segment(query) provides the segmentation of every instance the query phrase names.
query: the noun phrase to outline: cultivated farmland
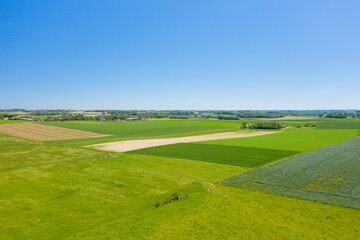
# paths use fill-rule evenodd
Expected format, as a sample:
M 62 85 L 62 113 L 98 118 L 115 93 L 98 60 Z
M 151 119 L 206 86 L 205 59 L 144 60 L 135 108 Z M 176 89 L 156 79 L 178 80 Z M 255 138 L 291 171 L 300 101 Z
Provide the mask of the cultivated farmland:
M 129 152 L 130 153 L 155 156 L 161 156 L 187 159 L 210 162 L 233 165 L 248 167 L 256 167 L 290 156 L 297 154 L 299 152 L 256 148 L 220 145 L 206 144 L 187 143 L 175 144 L 158 147 L 148 148 L 138 150 Z
M 278 194 L 317 201 L 360 209 L 360 190 L 359 186 L 360 166 L 360 136 L 348 141 L 308 152 L 274 164 L 238 175 L 223 181 L 224 184 L 237 187 L 248 188 Z
M 232 132 L 196 136 L 181 137 L 175 138 L 171 138 L 149 139 L 141 140 L 121 141 L 101 144 L 91 145 L 87 147 L 93 147 L 100 150 L 103 150 L 119 152 L 125 152 L 140 149 L 152 147 L 172 144 L 193 142 L 209 140 L 220 139 L 245 138 L 273 134 L 279 132 L 273 131 L 240 131 L 236 132 Z
M 120 122 L 106 121 L 102 122 L 98 121 L 69 121 L 67 122 L 48 122 L 42 123 L 47 125 L 93 132 L 101 134 L 110 135 L 112 136 L 101 138 L 76 139 L 61 141 L 56 141 L 56 143 L 67 144 L 71 144 L 79 146 L 83 146 L 102 143 L 127 140 L 162 138 L 169 138 L 202 135 L 227 132 L 233 132 L 234 128 L 230 127 L 218 126 L 198 125 L 179 123 L 159 121 L 138 121 Z
M 38 142 L 0 134 L 0 234 L 8 239 L 189 239 L 227 239 L 230 235 L 235 239 L 292 239 L 296 238 L 309 239 L 324 239 L 358 238 L 360 230 L 359 210 L 267 193 L 246 188 L 238 188 L 216 183 L 245 172 L 265 168 L 260 166 L 303 152 L 348 140 L 358 136 L 358 129 L 292 129 L 279 131 L 275 134 L 170 145 L 144 149 L 128 153 L 104 151 L 79 147 L 83 145 L 123 140 L 127 141 L 171 138 L 219 133 L 226 135 L 236 132 L 245 135 L 253 132 L 239 128 L 240 122 L 222 121 L 171 121 L 105 122 L 84 121 L 72 122 L 44 122 L 45 127 L 56 126 L 111 135 L 106 137 Z M 175 193 L 188 197 L 168 204 L 161 204 Z M 113 157 L 106 157 L 110 152 Z M 6 124 L 14 121 L 6 120 Z
M 282 150 L 288 150 L 292 151 L 305 152 L 330 145 L 339 143 L 353 138 L 359 136 L 358 130 L 342 129 L 289 129 L 276 134 L 267 135 L 263 136 L 259 136 L 255 138 L 244 138 L 226 139 L 198 142 L 204 144 L 224 145 L 235 146 L 249 147 L 273 149 Z
M 235 188 L 213 183 L 250 169 L 243 167 L 199 161 L 191 161 L 183 159 L 122 153 L 115 153 L 113 158 L 102 157 L 106 152 L 44 142 L 40 143 L 10 136 L 0 135 L 0 160 L 2 164 L 0 172 L 0 207 L 0 235 L 6 239 L 180 239 L 226 239 L 230 236 L 235 239 L 293 239 L 297 238 L 308 239 L 335 239 L 360 237 L 360 222 L 358 210 L 329 205 L 239 188 Z M 154 205 L 174 194 L 189 194 L 187 199 L 158 207 Z
M 229 127 L 240 128 L 243 122 L 247 122 L 249 124 L 262 122 L 267 121 L 275 121 L 283 124 L 284 125 L 294 126 L 299 125 L 305 125 L 306 123 L 310 123 L 317 124 L 319 129 L 360 129 L 360 120 L 356 119 L 342 119 L 320 118 L 294 117 L 285 117 L 283 118 L 275 119 L 271 118 L 267 119 L 252 119 L 230 120 L 166 120 L 161 122 L 169 122 L 187 124 L 201 125 L 216 126 Z
M 109 135 L 100 134 L 86 131 L 70 129 L 60 127 L 41 125 L 43 124 L 25 123 L 16 123 L 12 124 L 0 124 L 0 133 L 4 133 L 10 135 L 32 140 L 41 141 L 59 140 L 74 139 L 87 138 L 104 137 Z

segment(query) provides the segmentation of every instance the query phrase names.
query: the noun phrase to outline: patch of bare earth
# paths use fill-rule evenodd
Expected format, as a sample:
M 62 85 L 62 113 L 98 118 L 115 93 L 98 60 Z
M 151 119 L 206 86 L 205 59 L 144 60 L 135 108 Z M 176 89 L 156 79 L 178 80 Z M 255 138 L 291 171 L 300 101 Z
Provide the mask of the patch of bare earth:
M 0 132 L 5 134 L 27 139 L 38 141 L 63 140 L 72 139 L 87 138 L 100 137 L 109 136 L 106 135 L 85 131 L 52 126 L 45 125 L 33 123 L 14 123 L 10 124 L 0 124 Z
M 181 143 L 185 143 L 202 141 L 222 139 L 238 138 L 247 137 L 251 137 L 264 135 L 278 133 L 273 131 L 256 131 L 252 132 L 236 132 L 212 134 L 208 135 L 194 136 L 174 138 L 168 138 L 150 139 L 138 140 L 122 141 L 107 143 L 90 145 L 86 147 L 92 147 L 101 150 L 111 151 L 118 152 L 125 152 L 140 149 L 152 147 L 172 144 Z

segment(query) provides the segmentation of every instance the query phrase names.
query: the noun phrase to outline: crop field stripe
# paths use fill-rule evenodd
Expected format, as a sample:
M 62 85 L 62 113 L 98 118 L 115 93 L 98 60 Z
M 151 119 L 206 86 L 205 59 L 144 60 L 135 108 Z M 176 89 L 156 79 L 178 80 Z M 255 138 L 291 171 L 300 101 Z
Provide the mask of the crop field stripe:
M 27 125 L 26 129 L 24 129 L 24 125 L 10 125 L 12 126 L 7 125 L 6 128 L 10 127 L 13 129 L 8 132 L 17 133 L 18 131 L 22 131 L 27 133 L 36 135 L 39 134 L 46 135 L 50 135 L 54 133 L 54 128 L 48 129 L 50 128 L 45 128 L 41 127 L 39 130 L 39 127 L 34 125 Z M 65 138 L 66 137 L 72 137 L 79 136 L 83 137 L 88 136 L 88 133 L 84 132 L 75 132 L 71 129 L 70 129 L 65 132 L 60 132 L 60 131 L 56 133 L 57 137 Z M 58 130 L 60 130 L 59 127 Z
M 40 124 L 28 123 L 17 123 L 13 124 L 6 124 L 0 125 L 0 132 L 6 134 L 32 140 L 41 141 L 57 140 L 68 139 L 86 138 L 93 137 L 103 137 L 108 135 L 106 135 L 78 130 L 64 128 L 60 127 L 48 126 Z
M 299 152 L 291 151 L 245 147 L 243 147 L 206 144 L 186 143 L 182 143 L 178 144 L 175 144 L 157 147 L 148 148 L 127 152 L 130 153 L 155 156 L 169 157 L 202 161 L 239 166 L 248 167 L 256 167 L 297 154 Z
M 227 132 L 233 132 L 235 128 L 225 127 L 187 124 L 175 123 L 171 122 L 169 123 L 161 121 L 126 121 L 122 122 L 106 121 L 66 121 L 64 122 L 42 122 L 41 125 L 55 126 L 92 132 L 111 135 L 103 138 L 74 139 L 66 140 L 56 140 L 56 143 L 65 144 L 70 144 L 78 146 L 83 146 L 104 143 L 127 140 L 134 140 L 143 139 L 179 137 L 202 135 Z
M 226 139 L 207 141 L 199 142 L 199 144 L 205 144 L 226 145 L 233 146 L 254 147 L 270 149 L 287 150 L 294 151 L 305 152 L 346 141 L 358 136 L 359 136 L 359 132 L 357 130 L 343 129 L 289 129 L 276 134 L 269 135 L 259 136 L 255 138 L 248 138 L 246 139 L 242 138 Z
M 231 186 L 261 190 L 266 192 L 301 198 L 360 209 L 360 188 L 358 184 L 358 180 L 360 175 L 360 136 L 348 141 L 308 152 L 268 166 L 250 171 L 240 175 L 235 176 L 224 181 L 223 183 Z
M 230 121 L 212 120 L 203 121 L 205 120 L 148 120 L 154 122 L 173 123 L 183 124 L 202 125 L 213 126 L 224 127 L 237 128 L 241 128 L 242 126 L 242 122 L 234 120 L 235 121 Z
M 20 120 L 0 120 L 0 124 L 6 124 L 21 123 L 28 123 L 28 121 Z
M 195 136 L 172 138 L 145 139 L 139 140 L 123 141 L 119 141 L 101 144 L 90 145 L 86 147 L 92 147 L 101 150 L 111 151 L 118 152 L 127 152 L 136 150 L 141 149 L 154 147 L 173 144 L 182 143 L 186 143 L 197 142 L 207 140 L 221 139 L 242 138 L 254 137 L 264 135 L 273 134 L 279 132 L 271 131 L 240 131 L 236 132 L 233 132 L 214 134 Z

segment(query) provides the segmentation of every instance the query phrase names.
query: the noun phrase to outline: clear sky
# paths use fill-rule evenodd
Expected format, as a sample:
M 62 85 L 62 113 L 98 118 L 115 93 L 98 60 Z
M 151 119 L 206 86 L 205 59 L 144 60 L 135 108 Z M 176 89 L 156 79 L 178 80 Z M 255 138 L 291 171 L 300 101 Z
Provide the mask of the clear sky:
M 237 1 L 223 0 L 166 0 L 162 1 L 150 0 L 53 0 L 0 0 L 0 108 L 55 109 L 279 109 L 360 109 L 360 0 L 300 0 Z

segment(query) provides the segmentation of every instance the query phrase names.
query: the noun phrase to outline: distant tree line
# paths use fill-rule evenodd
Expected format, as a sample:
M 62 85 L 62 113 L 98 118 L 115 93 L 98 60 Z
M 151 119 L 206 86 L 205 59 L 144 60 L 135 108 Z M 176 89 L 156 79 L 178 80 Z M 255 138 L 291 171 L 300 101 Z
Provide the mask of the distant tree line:
M 258 122 L 260 123 L 255 123 L 248 125 L 248 128 L 251 129 L 280 129 L 284 126 L 281 123 L 277 122 Z
M 2 113 L 4 114 L 0 114 L 0 119 L 8 118 L 12 118 L 18 116 L 14 114 L 10 114 Z
M 219 115 L 217 118 L 220 120 L 238 120 L 241 119 L 237 116 L 225 116 Z
M 127 115 L 107 115 L 91 116 L 87 116 L 80 114 L 76 114 L 78 115 L 71 115 L 53 116 L 49 116 L 42 120 L 47 121 L 91 121 L 110 120 L 127 120 L 125 119 L 130 118 L 133 116 Z
M 141 120 L 156 119 L 183 119 L 198 118 L 226 120 L 238 120 L 246 118 L 254 119 L 263 118 L 280 118 L 288 115 L 295 116 L 310 116 L 332 118 L 356 118 L 360 117 L 360 110 L 281 110 L 277 111 L 255 110 L 198 110 L 200 111 L 184 110 L 87 110 L 83 111 L 58 109 L 52 110 L 37 110 L 15 109 L 5 109 L 0 111 L 0 119 L 7 118 L 11 119 L 28 118 L 44 121 L 86 121 L 93 120 L 97 121 L 102 120 L 118 120 L 137 119 Z
M 189 117 L 187 116 L 171 116 L 170 119 L 189 119 Z
M 26 112 L 26 109 L 0 109 L 0 112 Z
M 325 116 L 325 118 L 353 118 L 360 117 L 360 112 L 334 112 L 332 113 L 327 113 Z
M 284 117 L 287 115 L 283 113 L 270 113 L 252 112 L 244 112 L 242 113 L 238 113 L 237 116 L 243 118 L 279 118 Z
M 291 127 L 300 128 L 307 127 L 311 127 L 313 128 L 318 126 L 318 124 L 309 122 L 305 123 L 304 125 L 298 124 L 291 125 Z
M 71 113 L 68 111 L 70 110 L 63 110 L 57 109 L 59 110 L 41 110 L 27 111 L 27 114 L 38 116 L 49 115 L 63 115 Z
M 219 115 L 216 117 L 220 120 L 238 120 L 241 118 L 279 118 L 287 116 L 285 115 L 287 114 L 277 113 L 269 113 L 251 112 L 243 112 L 241 113 L 235 113 L 234 115 L 230 115 L 231 114 L 227 113 L 229 115 L 224 116 L 225 115 Z
M 306 127 L 317 127 L 318 125 L 319 124 L 308 122 L 303 126 Z

